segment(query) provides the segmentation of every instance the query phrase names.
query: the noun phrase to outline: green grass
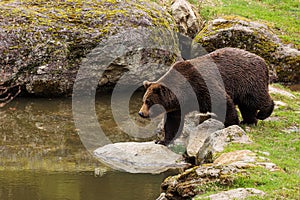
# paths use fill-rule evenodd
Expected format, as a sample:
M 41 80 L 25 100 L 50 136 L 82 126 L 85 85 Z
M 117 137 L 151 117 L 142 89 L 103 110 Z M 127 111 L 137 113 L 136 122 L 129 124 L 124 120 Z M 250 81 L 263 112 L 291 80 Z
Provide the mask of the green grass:
M 282 169 L 282 171 L 272 172 L 269 171 L 260 167 L 247 170 L 247 176 L 241 176 L 236 178 L 232 186 L 228 187 L 214 185 L 212 192 L 210 189 L 209 194 L 215 193 L 219 191 L 242 187 L 244 188 L 249 187 L 259 189 L 265 192 L 266 196 L 259 198 L 248 198 L 251 199 L 300 199 L 300 134 L 299 130 L 300 126 L 300 92 L 293 92 L 296 98 L 292 99 L 278 94 L 272 95 L 273 99 L 277 101 L 279 100 L 287 104 L 287 106 L 278 108 L 274 110 L 272 117 L 278 117 L 279 121 L 259 121 L 258 126 L 245 127 L 248 136 L 253 140 L 253 144 L 230 144 L 224 151 L 228 152 L 236 150 L 247 149 L 257 153 L 261 156 L 266 157 Z M 298 131 L 288 132 L 286 131 L 292 127 L 298 127 Z M 270 156 L 266 156 L 258 152 L 269 152 Z
M 298 49 L 300 46 L 300 2 L 297 0 L 218 0 L 210 0 L 211 3 L 205 3 L 208 1 L 204 0 L 196 3 L 194 1 L 190 1 L 191 3 L 195 3 L 199 10 L 200 15 L 206 20 L 210 20 L 223 15 L 236 15 L 248 18 L 249 19 L 262 22 L 267 24 L 274 28 L 277 35 L 281 38 L 283 42 L 295 44 Z

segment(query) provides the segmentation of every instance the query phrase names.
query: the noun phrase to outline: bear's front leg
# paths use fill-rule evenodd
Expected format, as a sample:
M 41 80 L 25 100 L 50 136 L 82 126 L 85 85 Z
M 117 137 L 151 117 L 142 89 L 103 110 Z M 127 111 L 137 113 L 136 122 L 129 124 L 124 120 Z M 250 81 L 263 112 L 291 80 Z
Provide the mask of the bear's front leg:
M 174 140 L 175 136 L 181 134 L 183 128 L 184 122 L 180 120 L 182 119 L 183 121 L 184 117 L 185 116 L 181 116 L 181 111 L 179 110 L 177 111 L 167 112 L 164 118 L 164 140 L 159 141 L 155 142 L 158 144 L 167 145 L 171 143 Z
M 227 127 L 233 125 L 239 125 L 239 121 L 236 108 L 234 104 L 232 99 L 231 99 L 229 95 L 226 95 L 227 107 L 226 112 L 226 116 L 224 124 L 226 128 Z

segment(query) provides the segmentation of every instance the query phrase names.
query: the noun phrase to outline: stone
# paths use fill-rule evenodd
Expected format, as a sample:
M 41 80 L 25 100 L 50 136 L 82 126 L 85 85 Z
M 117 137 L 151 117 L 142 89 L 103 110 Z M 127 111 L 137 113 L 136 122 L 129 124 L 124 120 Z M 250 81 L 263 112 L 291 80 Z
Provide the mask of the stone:
M 0 58 L 0 73 L 0 86 L 4 85 L 6 87 L 17 85 L 21 86 L 22 92 L 36 96 L 50 97 L 61 96 L 70 96 L 73 91 L 73 87 L 79 68 L 87 62 L 83 59 L 97 47 L 108 50 L 105 41 L 114 41 L 116 51 L 112 54 L 106 53 L 104 58 L 98 58 L 96 73 L 101 72 L 103 76 L 98 77 L 100 89 L 112 88 L 120 78 L 127 72 L 129 80 L 134 84 L 141 82 L 136 78 L 143 76 L 153 79 L 160 77 L 178 57 L 176 34 L 172 35 L 177 29 L 172 17 L 165 9 L 153 2 L 132 0 L 124 2 L 118 1 L 99 1 L 89 2 L 79 1 L 75 2 L 53 1 L 46 4 L 42 1 L 33 3 L 29 1 L 7 1 L 0 4 L 0 15 L 3 16 L 0 22 Z M 108 66 L 100 65 L 109 59 Z M 128 40 L 122 40 L 122 35 L 126 36 Z M 133 34 L 127 30 L 137 30 Z M 110 58 L 114 55 L 119 55 L 118 57 Z
M 123 143 L 119 143 L 109 144 L 99 148 L 94 151 L 94 154 L 100 161 L 114 169 L 127 172 L 134 173 L 147 173 L 158 174 L 165 171 L 172 169 L 180 169 L 190 166 L 182 161 L 182 156 L 175 153 L 170 150 L 165 146 L 156 144 L 153 142 L 125 142 Z
M 270 162 L 266 162 L 269 160 L 267 158 L 259 156 L 255 153 L 249 150 L 237 150 L 235 151 L 221 154 L 213 163 L 215 165 L 224 165 L 231 166 L 235 167 L 239 169 L 243 168 L 247 168 L 256 166 L 260 166 L 270 171 L 281 171 L 281 169 L 275 164 Z
M 165 193 L 161 193 L 160 196 L 155 200 L 169 200 L 165 197 Z
M 225 188 L 233 186 L 235 179 L 243 177 L 248 178 L 250 174 L 245 170 L 248 168 L 253 168 L 262 167 L 272 172 L 278 170 L 283 171 L 277 166 L 270 162 L 265 162 L 267 159 L 260 157 L 255 153 L 249 150 L 237 150 L 235 151 L 221 154 L 213 163 L 196 166 L 186 170 L 180 174 L 166 178 L 161 185 L 161 189 L 165 196 L 168 200 L 187 199 L 214 199 L 218 196 L 209 197 L 211 196 L 203 196 L 211 186 L 212 184 L 221 185 Z M 253 193 L 255 195 L 264 194 L 258 191 L 246 188 L 244 189 L 238 188 L 233 190 L 239 195 L 243 195 L 246 190 L 247 195 Z M 245 198 L 242 196 L 230 196 L 231 192 L 219 195 L 225 198 L 224 195 L 229 198 L 238 198 L 236 199 Z
M 271 82 L 277 81 L 280 82 L 288 82 L 299 83 L 300 79 L 300 51 L 296 49 L 287 46 L 282 43 L 271 28 L 264 24 L 251 21 L 248 19 L 240 17 L 224 16 L 222 18 L 218 18 L 209 22 L 207 26 L 202 29 L 196 37 L 194 41 L 200 43 L 209 53 L 217 49 L 225 47 L 234 47 L 246 50 L 256 54 L 264 58 L 269 66 L 270 78 Z
M 244 130 L 240 127 L 236 125 L 233 125 L 221 130 L 215 132 L 208 137 L 205 141 L 203 146 L 202 146 L 197 154 L 197 160 L 196 160 L 198 164 L 203 163 L 212 162 L 213 155 L 218 152 L 219 152 L 223 151 L 225 146 L 230 143 L 251 143 L 251 141 L 246 134 Z
M 173 17 L 176 23 L 180 33 L 190 37 L 190 38 L 194 38 L 196 34 L 200 31 L 203 25 L 203 23 L 200 16 L 193 5 L 191 5 L 188 1 L 184 0 L 175 0 L 172 4 L 170 9 Z
M 254 188 L 236 188 L 238 189 L 234 189 L 226 191 L 225 191 L 207 196 L 196 196 L 193 200 L 209 199 L 214 200 L 231 200 L 240 199 L 244 199 L 248 197 L 259 196 L 261 197 L 265 195 L 265 192 L 262 191 Z
M 274 109 L 278 109 L 280 107 L 286 107 L 287 105 L 287 104 L 281 101 L 274 101 L 275 104 Z
M 273 55 L 274 55 L 275 60 L 279 61 L 275 64 L 275 66 L 279 82 L 291 83 L 289 82 L 295 83 L 299 83 L 300 81 L 300 51 L 296 49 L 292 48 L 288 46 L 281 45 Z
M 269 93 L 274 94 L 279 94 L 283 96 L 285 96 L 292 99 L 296 97 L 291 93 L 283 89 L 276 87 L 272 85 L 269 85 Z
M 200 149 L 203 145 L 205 140 L 213 133 L 216 131 L 221 130 L 223 127 L 224 129 L 224 124 L 221 122 L 217 120 L 213 119 L 209 119 L 205 121 L 192 130 L 190 131 L 188 144 L 187 147 L 187 153 L 189 157 L 196 157 Z

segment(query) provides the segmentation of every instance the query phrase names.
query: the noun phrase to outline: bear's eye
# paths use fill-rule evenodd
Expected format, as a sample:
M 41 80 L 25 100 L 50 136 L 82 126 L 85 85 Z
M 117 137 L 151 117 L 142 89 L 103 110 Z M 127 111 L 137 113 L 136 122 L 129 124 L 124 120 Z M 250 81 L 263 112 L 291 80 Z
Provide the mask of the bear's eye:
M 145 102 L 145 104 L 150 105 L 150 101 L 147 99 Z

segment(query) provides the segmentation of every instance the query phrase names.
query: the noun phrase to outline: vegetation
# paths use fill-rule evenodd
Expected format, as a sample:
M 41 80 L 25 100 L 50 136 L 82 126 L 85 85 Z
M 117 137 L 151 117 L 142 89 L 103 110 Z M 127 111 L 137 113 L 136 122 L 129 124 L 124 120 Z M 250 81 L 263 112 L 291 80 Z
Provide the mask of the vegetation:
M 242 127 L 247 130 L 247 135 L 253 140 L 253 144 L 232 144 L 226 148 L 225 152 L 247 149 L 257 153 L 262 156 L 267 158 L 281 168 L 283 171 L 272 172 L 259 167 L 247 170 L 247 175 L 236 177 L 232 185 L 230 186 L 225 186 L 214 184 L 208 189 L 208 194 L 212 194 L 220 191 L 242 187 L 245 188 L 249 187 L 258 189 L 265 192 L 267 195 L 259 199 L 299 199 L 300 193 L 300 139 L 299 135 L 300 127 L 300 120 L 299 116 L 300 112 L 300 92 L 293 92 L 296 98 L 291 98 L 277 94 L 272 94 L 274 100 L 286 103 L 286 106 L 279 106 L 274 112 L 270 120 L 266 121 L 260 121 L 258 126 Z M 252 197 L 248 199 L 258 199 L 258 197 Z M 276 87 L 281 87 L 280 85 L 276 85 Z M 264 155 L 269 153 L 269 155 Z
M 197 7 L 202 18 L 207 21 L 215 18 L 219 16 L 230 15 L 240 16 L 247 18 L 251 20 L 259 21 L 267 24 L 275 30 L 277 35 L 281 38 L 284 43 L 294 44 L 296 48 L 300 49 L 300 5 L 299 1 L 287 0 L 189 0 L 189 2 L 193 4 Z M 168 6 L 173 1 L 168 0 L 163 2 Z M 154 1 L 161 3 L 161 1 L 153 0 Z
M 261 21 L 269 25 L 275 29 L 277 35 L 286 43 L 290 43 L 294 44 L 298 49 L 300 46 L 300 5 L 299 1 L 285 0 L 230 0 L 217 0 L 205 1 L 207 0 L 199 1 L 191 0 L 190 2 L 196 4 L 200 11 L 201 16 L 206 20 L 212 19 L 218 16 L 227 15 L 236 15 L 240 16 L 245 17 L 252 20 Z

